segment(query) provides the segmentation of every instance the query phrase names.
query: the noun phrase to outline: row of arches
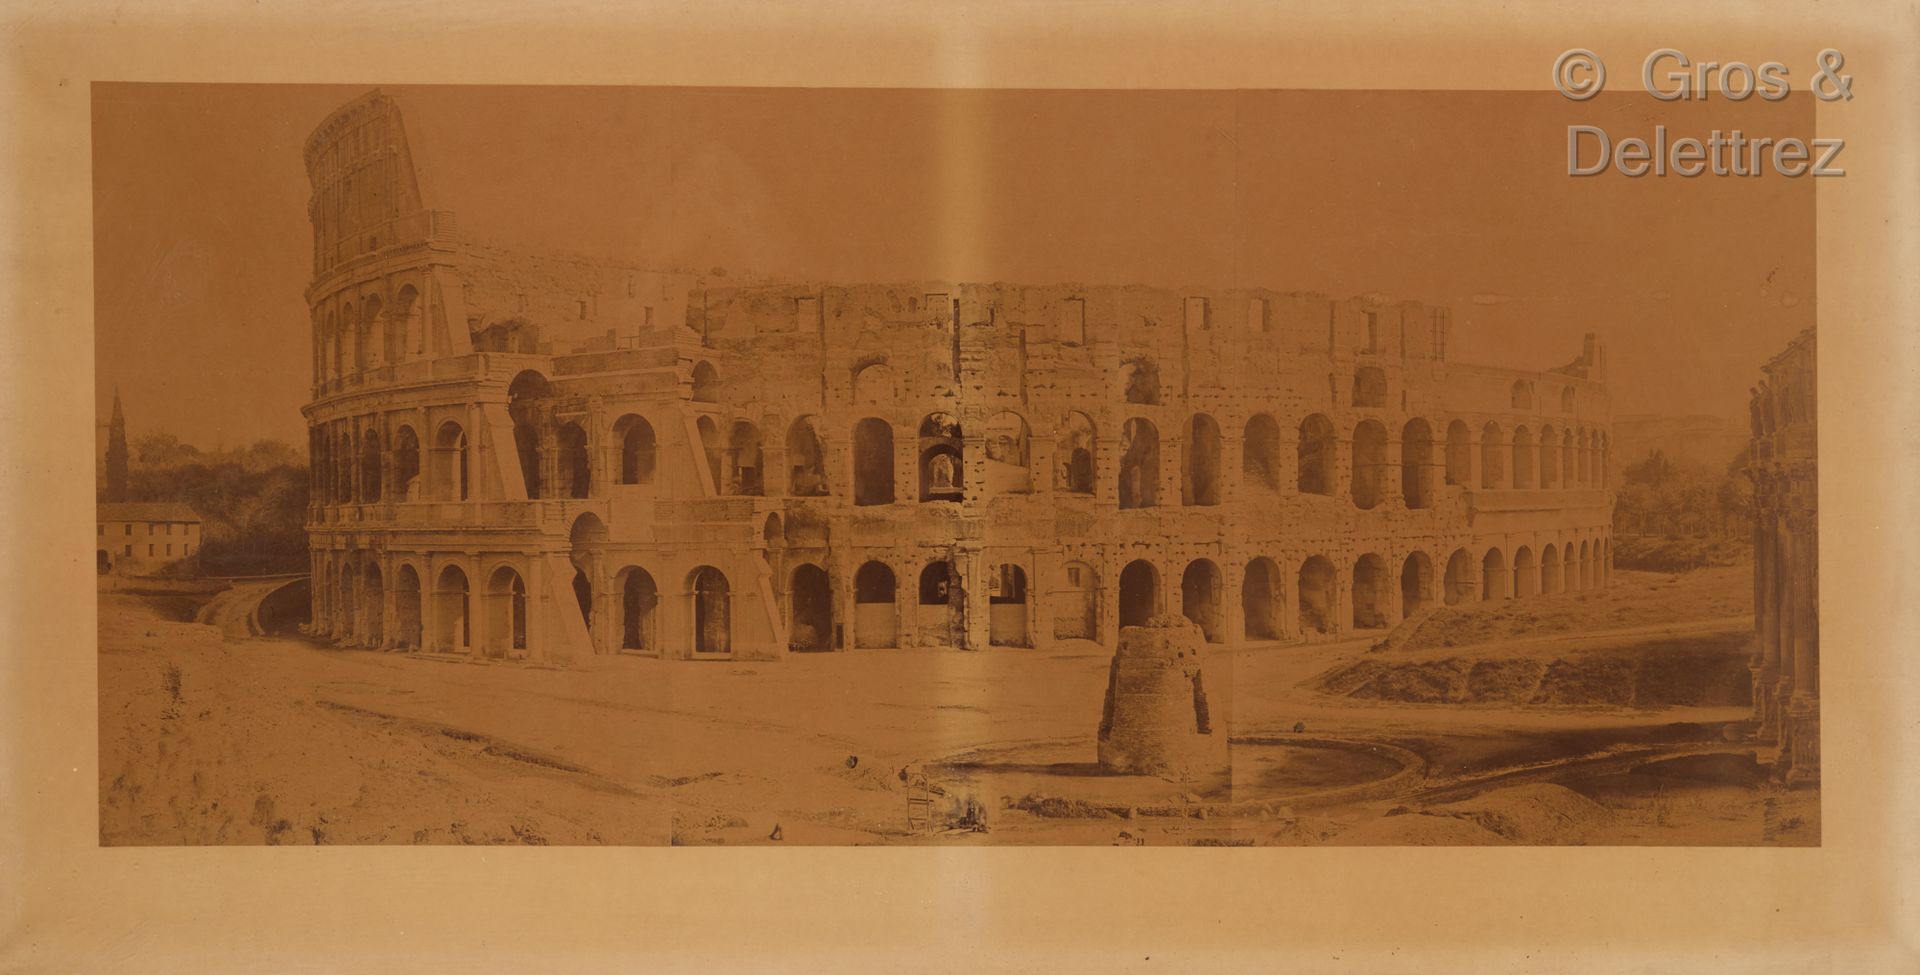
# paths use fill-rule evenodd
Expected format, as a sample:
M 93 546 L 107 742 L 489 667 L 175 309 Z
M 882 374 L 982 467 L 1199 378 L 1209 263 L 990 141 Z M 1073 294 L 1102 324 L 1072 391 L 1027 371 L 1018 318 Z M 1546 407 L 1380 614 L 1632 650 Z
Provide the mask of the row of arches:
M 1488 421 L 1476 435 L 1463 420 L 1449 424 L 1446 451 L 1446 483 L 1490 489 L 1605 487 L 1610 481 L 1610 440 L 1604 432 L 1581 429 L 1558 430 L 1547 424 L 1536 432 L 1523 425 L 1507 434 L 1496 421 Z M 1477 477 L 1472 469 L 1477 459 L 1479 469 Z
M 424 305 L 414 284 L 406 284 L 397 290 L 389 307 L 379 295 L 368 295 L 357 302 L 349 297 L 334 307 L 317 308 L 314 313 L 314 379 L 317 384 L 429 354 L 429 339 L 425 326 Z

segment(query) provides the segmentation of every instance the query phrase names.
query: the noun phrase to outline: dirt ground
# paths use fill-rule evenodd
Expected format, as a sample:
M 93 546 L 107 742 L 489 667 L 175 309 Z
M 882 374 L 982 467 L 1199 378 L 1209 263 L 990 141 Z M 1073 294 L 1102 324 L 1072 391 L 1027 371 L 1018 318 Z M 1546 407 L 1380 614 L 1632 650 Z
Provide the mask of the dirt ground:
M 102 592 L 100 660 L 102 844 L 481 843 L 562 844 L 1560 844 L 1817 845 L 1818 791 L 1785 791 L 1768 777 L 1769 750 L 1743 740 L 1748 709 L 1718 681 L 1677 680 L 1702 669 L 1738 670 L 1750 577 L 1736 567 L 1673 576 L 1618 572 L 1614 591 L 1563 596 L 1451 616 L 1444 628 L 1312 646 L 1257 645 L 1207 656 L 1207 689 L 1235 744 L 1232 787 L 1203 795 L 1160 779 L 1102 776 L 1092 766 L 1109 656 L 1091 643 L 1079 652 L 856 651 L 757 663 L 676 662 L 618 655 L 572 671 L 431 655 L 322 648 L 299 638 L 239 638 L 191 621 L 193 606 L 181 597 Z M 1543 675 L 1567 660 L 1627 659 L 1636 685 L 1685 688 L 1613 698 L 1538 693 L 1448 697 L 1353 693 L 1329 677 L 1369 662 L 1459 669 L 1458 660 L 1532 660 Z M 1581 677 L 1605 685 L 1605 666 Z

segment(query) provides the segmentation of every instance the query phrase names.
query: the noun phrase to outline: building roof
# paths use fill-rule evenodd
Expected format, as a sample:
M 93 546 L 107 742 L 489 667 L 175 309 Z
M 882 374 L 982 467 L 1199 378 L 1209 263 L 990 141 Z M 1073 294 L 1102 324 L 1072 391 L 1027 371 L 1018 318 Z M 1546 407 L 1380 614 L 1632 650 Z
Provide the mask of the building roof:
M 188 504 L 177 502 L 126 503 L 102 502 L 97 505 L 99 521 L 134 522 L 184 522 L 199 523 L 203 520 Z

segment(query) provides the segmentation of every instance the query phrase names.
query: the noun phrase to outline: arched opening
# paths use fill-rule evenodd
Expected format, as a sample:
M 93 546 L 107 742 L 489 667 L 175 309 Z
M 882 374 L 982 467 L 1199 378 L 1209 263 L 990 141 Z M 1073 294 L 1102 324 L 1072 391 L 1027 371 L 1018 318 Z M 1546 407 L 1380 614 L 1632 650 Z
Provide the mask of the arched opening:
M 349 303 L 341 308 L 335 333 L 334 362 L 334 373 L 337 379 L 343 377 L 353 370 L 357 357 L 353 347 L 356 328 L 356 320 L 353 306 Z
M 522 576 L 512 567 L 503 565 L 496 569 L 488 581 L 484 599 L 486 624 L 485 649 L 490 656 L 519 656 L 527 650 L 527 590 Z
M 964 468 L 961 430 L 958 421 L 948 414 L 937 412 L 926 416 L 918 429 L 918 463 L 920 479 L 920 500 L 924 502 L 941 501 L 961 501 L 964 496 Z
M 1250 487 L 1269 492 L 1279 491 L 1280 483 L 1280 459 L 1281 443 L 1279 426 L 1269 415 L 1261 413 L 1250 418 L 1243 431 L 1242 481 Z
M 1509 578 L 1503 553 L 1498 548 L 1491 548 L 1483 555 L 1481 587 L 1482 598 L 1486 600 L 1495 600 L 1508 598 L 1510 592 L 1509 585 Z
M 720 399 L 720 378 L 714 366 L 707 362 L 702 361 L 695 364 L 691 373 L 691 400 L 697 403 L 717 403 Z
M 1588 542 L 1584 540 L 1579 544 L 1578 555 L 1578 587 L 1583 590 L 1593 588 L 1593 573 L 1592 554 Z
M 591 580 L 584 569 L 576 569 L 571 585 L 582 620 L 589 633 L 592 634 L 594 611 L 594 594 Z
M 1575 403 L 1575 390 L 1571 387 L 1564 387 L 1561 392 L 1561 411 L 1567 413 L 1573 412 Z
M 793 652 L 818 652 L 832 649 L 834 638 L 831 588 L 827 572 L 818 565 L 803 563 L 795 568 L 791 576 L 789 646 Z
M 1446 452 L 1445 483 L 1451 486 L 1470 486 L 1471 472 L 1471 431 L 1463 421 L 1455 420 L 1448 427 Z
M 1578 457 L 1582 449 L 1577 444 L 1575 431 L 1569 429 L 1562 432 L 1560 453 L 1561 467 L 1560 483 L 1564 487 L 1572 488 L 1577 486 L 1576 472 Z
M 698 654 L 725 654 L 731 652 L 730 613 L 730 595 L 727 579 L 719 570 L 710 566 L 703 566 L 693 571 L 690 586 L 693 598 L 694 652 Z
M 1386 462 L 1386 429 L 1376 420 L 1365 420 L 1356 425 L 1353 436 L 1351 496 L 1355 506 L 1364 510 L 1374 508 L 1382 499 Z
M 508 394 L 508 411 L 512 423 L 515 448 L 528 499 L 537 499 L 543 496 L 540 449 L 541 431 L 545 423 L 544 401 L 551 395 L 548 381 L 538 373 L 529 370 L 518 374 L 510 384 Z
M 1583 487 L 1592 484 L 1592 441 L 1591 434 L 1583 431 L 1580 436 L 1580 448 L 1578 460 L 1578 480 Z
M 621 650 L 647 652 L 658 650 L 656 612 L 660 601 L 656 582 L 647 571 L 637 566 L 629 566 L 617 576 L 621 594 Z
M 1332 494 L 1332 479 L 1335 429 L 1327 417 L 1316 413 L 1305 418 L 1300 425 L 1297 449 L 1297 488 L 1300 493 L 1326 495 Z
M 398 500 L 418 500 L 421 495 L 420 473 L 421 467 L 420 444 L 417 436 L 411 427 L 402 425 L 398 428 L 393 449 L 394 469 L 394 488 Z
M 1157 572 L 1151 564 L 1144 560 L 1136 560 L 1124 566 L 1119 579 L 1119 625 L 1123 627 L 1144 625 L 1158 612 Z
M 437 495 L 444 500 L 468 500 L 469 491 L 467 438 L 459 424 L 448 420 L 439 427 L 435 437 L 434 454 L 436 471 Z
M 1064 419 L 1056 445 L 1056 458 L 1058 465 L 1057 488 L 1063 492 L 1090 495 L 1096 493 L 1095 428 L 1090 418 L 1082 412 L 1070 411 Z
M 594 633 L 594 594 L 592 582 L 609 537 L 608 526 L 594 513 L 584 513 L 575 518 L 569 529 L 569 560 L 576 570 L 572 580 L 572 586 L 583 624 L 596 645 L 600 642 Z
M 995 567 L 989 598 L 989 641 L 990 645 L 1022 647 L 1029 646 L 1027 577 L 1024 568 L 1016 563 L 1002 563 Z
M 1546 426 L 1541 431 L 1538 449 L 1539 459 L 1539 486 L 1544 489 L 1556 487 L 1559 463 L 1557 434 L 1552 426 Z
M 1361 366 L 1354 371 L 1352 405 L 1361 408 L 1384 408 L 1387 404 L 1387 381 L 1383 370 L 1373 366 Z
M 928 563 L 921 572 L 918 583 L 919 627 L 924 642 L 965 649 L 965 593 L 952 563 L 944 559 Z
M 584 428 L 578 423 L 568 423 L 561 427 L 557 434 L 559 470 L 565 481 L 566 496 L 575 499 L 588 498 L 591 486 L 591 463 L 588 436 Z
M 1132 418 L 1125 423 L 1122 430 L 1121 449 L 1122 454 L 1118 474 L 1118 499 L 1120 509 L 1151 507 L 1156 504 L 1159 475 L 1159 446 L 1157 429 L 1151 421 L 1144 418 Z
M 384 577 L 378 562 L 368 561 L 363 577 L 364 635 L 367 646 L 379 647 L 385 643 L 384 626 L 385 606 Z
M 1415 418 L 1404 425 L 1402 434 L 1401 490 L 1407 508 L 1426 508 L 1431 502 L 1428 480 L 1432 465 L 1433 439 L 1431 430 L 1425 419 Z
M 1019 414 L 1009 411 L 1001 411 L 989 419 L 986 446 L 986 489 L 990 495 L 1009 493 L 1024 493 L 1031 490 L 1030 447 L 1027 423 Z
M 1551 544 L 1544 547 L 1541 554 L 1540 579 L 1542 594 L 1556 594 L 1563 591 L 1561 556 L 1557 547 Z
M 1197 559 L 1190 563 L 1183 572 L 1181 590 L 1183 615 L 1200 626 L 1207 643 L 1222 643 L 1225 635 L 1221 594 L 1222 582 L 1220 570 L 1211 560 Z
M 398 293 L 391 319 L 396 342 L 395 362 L 425 354 L 427 350 L 423 322 L 424 304 L 418 300 L 418 292 L 412 284 L 402 286 Z
M 1457 549 L 1450 556 L 1445 569 L 1443 598 L 1445 605 L 1451 606 L 1478 601 L 1478 585 L 1472 558 L 1465 549 Z
M 733 424 L 729 438 L 727 454 L 727 477 L 725 493 L 737 496 L 760 496 L 764 495 L 762 441 L 758 426 L 741 419 Z
M 1054 639 L 1098 639 L 1098 575 L 1090 565 L 1077 561 L 1068 563 L 1063 567 L 1053 607 L 1054 629 Z
M 395 590 L 395 608 L 393 646 L 403 649 L 415 649 L 420 647 L 423 619 L 422 595 L 420 578 L 413 566 L 402 563 L 396 571 Z
M 620 446 L 619 483 L 626 485 L 650 484 L 656 467 L 657 443 L 654 429 L 643 416 L 628 413 L 615 422 L 613 429 L 614 435 Z
M 1160 403 L 1159 374 L 1157 367 L 1150 359 L 1136 359 L 1123 366 L 1124 396 L 1126 403 L 1141 405 L 1156 405 Z
M 1326 557 L 1315 555 L 1304 561 L 1299 572 L 1296 589 L 1299 626 L 1302 634 L 1331 633 L 1335 628 L 1334 620 L 1336 569 Z
M 696 429 L 700 438 L 702 451 L 715 495 L 725 493 L 727 484 L 723 469 L 724 453 L 717 425 L 710 416 L 699 416 L 696 422 Z
M 1242 589 L 1242 609 L 1244 638 L 1251 640 L 1271 640 L 1280 638 L 1282 613 L 1279 567 L 1270 558 L 1256 557 L 1247 564 Z
M 854 504 L 859 505 L 880 505 L 893 503 L 895 499 L 894 453 L 892 427 L 885 420 L 873 417 L 861 419 L 855 426 L 853 435 L 854 489 Z
M 1362 556 L 1356 561 L 1353 572 L 1352 599 L 1353 626 L 1357 629 L 1383 628 L 1388 625 L 1388 570 L 1384 559 L 1377 554 L 1369 553 Z
M 821 440 L 812 417 L 803 416 L 795 419 L 789 426 L 786 436 L 786 446 L 788 470 L 788 493 L 795 497 L 825 497 L 829 492 Z
M 852 385 L 853 402 L 857 405 L 891 408 L 895 402 L 893 373 L 885 362 L 875 362 L 860 368 L 854 373 Z
M 1512 442 L 1512 486 L 1517 489 L 1533 488 L 1534 454 L 1532 436 L 1528 429 L 1522 425 L 1514 431 Z
M 369 430 L 362 435 L 360 457 L 360 500 L 364 503 L 374 503 L 382 500 L 382 460 L 381 441 L 377 431 Z
M 338 441 L 336 457 L 338 461 L 336 473 L 335 498 L 342 503 L 353 503 L 356 498 L 355 491 L 357 487 L 354 476 L 355 461 L 357 457 L 351 438 L 343 432 Z
M 898 646 L 897 585 L 895 573 L 887 564 L 877 561 L 869 561 L 860 566 L 854 576 L 855 596 L 854 639 L 856 648 L 885 648 Z
M 384 321 L 380 316 L 380 298 L 371 295 L 362 306 L 355 340 L 356 368 L 361 371 L 377 367 L 381 364 L 380 347 L 383 341 Z
M 1182 478 L 1182 504 L 1187 505 L 1211 506 L 1220 504 L 1220 470 L 1221 434 L 1217 422 L 1206 413 L 1196 413 L 1191 419 L 1188 427 L 1186 448 L 1183 455 Z
M 351 642 L 358 636 L 359 589 L 357 566 L 350 561 L 341 566 L 335 605 L 335 622 L 334 635 L 338 641 Z
M 1533 387 L 1531 383 L 1525 380 L 1516 380 L 1511 387 L 1511 408 L 1517 410 L 1529 410 L 1533 408 Z
M 1523 546 L 1516 550 L 1513 557 L 1514 577 L 1513 593 L 1518 599 L 1537 595 L 1540 578 L 1534 555 L 1529 547 Z
M 1417 551 L 1408 556 L 1404 562 L 1400 578 L 1401 618 L 1405 619 L 1424 609 L 1429 605 L 1433 583 L 1432 562 L 1426 553 Z
M 469 648 L 469 590 L 467 576 L 458 566 L 448 565 L 441 572 L 436 582 L 435 593 L 436 610 L 434 624 L 435 649 L 447 652 L 467 652 Z
M 1483 428 L 1481 439 L 1481 465 L 1482 469 L 1480 487 L 1489 490 L 1504 487 L 1505 455 L 1501 429 L 1496 423 L 1488 422 Z

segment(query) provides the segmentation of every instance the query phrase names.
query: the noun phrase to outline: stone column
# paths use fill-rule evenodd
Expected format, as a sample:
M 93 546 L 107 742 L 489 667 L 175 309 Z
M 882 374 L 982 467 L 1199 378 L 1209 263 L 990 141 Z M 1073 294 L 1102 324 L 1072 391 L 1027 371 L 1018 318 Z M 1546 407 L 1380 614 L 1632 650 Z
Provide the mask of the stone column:
M 1793 574 L 1798 557 L 1798 539 L 1781 518 L 1777 529 L 1779 536 L 1777 565 L 1773 574 L 1774 586 L 1771 598 L 1775 609 L 1774 635 L 1770 650 L 1776 664 L 1778 677 L 1769 704 L 1774 716 L 1774 724 L 1784 757 L 1791 752 L 1790 726 L 1786 714 L 1797 677 L 1794 669 L 1793 642 L 1796 623 L 1793 598 L 1795 582 Z
M 1761 740 L 1775 740 L 1780 732 L 1773 703 L 1775 689 L 1780 673 L 1780 656 L 1777 621 L 1779 607 L 1777 577 L 1779 571 L 1778 544 L 1770 500 L 1762 498 L 1759 502 L 1757 535 L 1761 545 L 1756 568 L 1760 583 L 1757 595 L 1758 637 L 1758 664 L 1754 669 L 1753 698 L 1759 725 L 1756 734 Z
M 1795 554 L 1793 594 L 1795 627 L 1792 651 L 1795 686 L 1786 717 L 1792 750 L 1787 757 L 1789 765 L 1786 781 L 1789 786 L 1812 785 L 1818 783 L 1820 761 L 1819 716 L 1818 633 L 1813 591 L 1817 582 L 1817 556 L 1812 512 L 1797 512 L 1794 518 L 1795 536 L 1801 541 Z

